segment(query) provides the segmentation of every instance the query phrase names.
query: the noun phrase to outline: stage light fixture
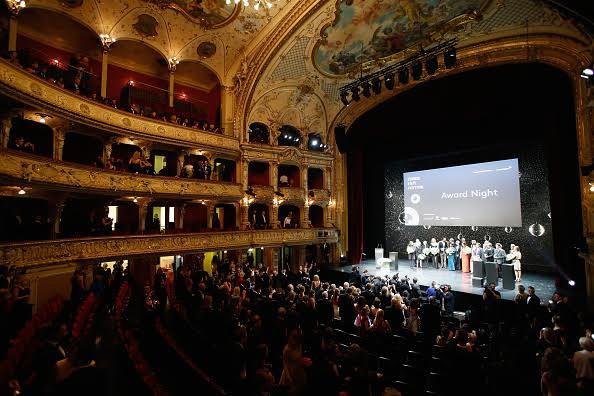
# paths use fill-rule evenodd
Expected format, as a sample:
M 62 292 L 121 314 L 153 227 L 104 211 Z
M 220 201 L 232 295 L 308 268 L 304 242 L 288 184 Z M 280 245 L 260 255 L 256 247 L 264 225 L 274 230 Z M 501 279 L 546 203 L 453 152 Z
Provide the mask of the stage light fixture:
M 574 287 L 576 284 L 577 283 L 573 280 L 569 280 L 568 282 L 569 286 Z
M 367 98 L 369 98 L 371 95 L 371 85 L 368 83 L 370 82 L 365 82 L 361 84 L 362 90 L 362 94 Z
M 374 94 L 379 95 L 381 92 L 381 80 L 377 77 L 373 79 L 371 83 L 372 85 L 372 89 L 374 93 Z
M 444 63 L 446 67 L 447 68 L 451 68 L 455 66 L 456 62 L 456 49 L 457 48 L 453 47 L 444 52 Z
M 422 75 L 423 68 L 422 63 L 418 62 L 416 63 L 414 63 L 411 68 L 412 72 L 412 76 L 414 81 L 420 80 L 420 79 Z
M 409 70 L 406 68 L 404 68 L 398 71 L 398 80 L 401 85 L 404 85 L 408 83 L 409 81 Z
M 394 88 L 394 82 L 395 84 L 394 77 L 395 77 L 393 73 L 389 73 L 384 76 L 384 81 L 385 85 L 388 90 L 393 90 Z
M 320 144 L 319 143 L 317 139 L 313 139 L 311 143 L 312 145 L 312 146 L 316 147 Z
M 352 93 L 352 99 L 355 101 L 359 101 L 360 99 L 359 92 L 359 88 L 357 87 L 353 87 L 351 91 Z
M 19 191 L 18 190 L 18 195 L 25 195 L 26 193 L 26 191 L 21 187 Z
M 436 56 L 434 57 L 432 57 L 426 60 L 425 64 L 425 68 L 426 68 L 428 74 L 432 75 L 433 74 L 437 71 L 438 67 L 438 60 Z
M 340 93 L 340 99 L 345 106 L 348 106 L 349 104 L 348 96 L 348 92 L 344 91 Z
M 592 192 L 594 192 L 594 184 L 590 183 L 589 191 Z
M 594 69 L 590 68 L 592 67 L 588 67 L 583 69 L 582 74 L 588 76 L 594 76 Z

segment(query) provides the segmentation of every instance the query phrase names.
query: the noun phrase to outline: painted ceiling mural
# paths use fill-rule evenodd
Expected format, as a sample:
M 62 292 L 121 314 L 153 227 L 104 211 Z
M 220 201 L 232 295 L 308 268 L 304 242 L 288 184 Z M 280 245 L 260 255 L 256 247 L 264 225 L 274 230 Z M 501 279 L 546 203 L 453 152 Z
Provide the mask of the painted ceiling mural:
M 426 46 L 437 40 L 444 34 L 479 17 L 481 11 L 490 4 L 492 0 L 338 0 L 334 22 L 321 31 L 322 38 L 314 51 L 314 61 L 321 72 L 331 75 L 344 75 L 364 62 L 388 57 L 416 45 L 422 44 Z
M 240 7 L 233 2 L 228 3 L 224 0 L 143 0 L 158 5 L 162 8 L 169 8 L 177 11 L 195 22 L 207 27 L 219 27 L 229 22 L 236 17 Z

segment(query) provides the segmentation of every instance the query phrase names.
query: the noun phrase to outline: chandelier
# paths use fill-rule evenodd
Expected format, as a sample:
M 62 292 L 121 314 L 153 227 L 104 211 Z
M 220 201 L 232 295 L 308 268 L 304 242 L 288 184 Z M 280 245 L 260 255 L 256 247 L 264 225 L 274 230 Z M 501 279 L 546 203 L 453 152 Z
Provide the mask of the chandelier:
M 251 3 L 252 7 L 253 5 L 254 10 L 258 11 L 260 7 L 271 9 L 275 0 L 225 0 L 227 5 L 231 4 L 232 1 L 236 4 L 243 3 L 244 7 L 249 7 Z
M 18 14 L 18 12 L 22 9 L 26 7 L 26 3 L 25 0 L 6 0 L 7 5 L 10 11 L 14 14 Z

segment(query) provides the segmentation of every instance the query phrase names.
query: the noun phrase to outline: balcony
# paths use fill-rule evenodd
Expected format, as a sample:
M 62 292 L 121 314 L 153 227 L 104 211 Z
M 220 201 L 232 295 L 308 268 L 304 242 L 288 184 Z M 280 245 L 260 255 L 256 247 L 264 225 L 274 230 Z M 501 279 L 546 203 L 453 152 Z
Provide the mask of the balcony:
M 34 106 L 39 107 L 68 119 L 101 129 L 125 136 L 130 136 L 184 146 L 197 147 L 222 153 L 237 154 L 239 150 L 239 141 L 235 137 L 202 131 L 131 114 L 105 105 L 63 89 L 31 74 L 20 68 L 16 67 L 4 60 L 0 60 L 0 91 L 5 94 L 15 99 Z
M 288 229 L 221 232 L 191 234 L 151 235 L 115 237 L 67 239 L 33 242 L 23 242 L 7 244 L 0 244 L 0 265 L 13 265 L 19 267 L 35 267 L 67 263 L 79 260 L 100 260 L 123 258 L 148 254 L 159 254 L 164 255 L 179 254 L 228 249 L 239 249 L 262 246 L 267 247 L 273 247 L 285 245 L 304 245 L 324 243 L 337 243 L 338 235 L 336 229 L 322 228 L 313 229 Z
M 321 206 L 326 206 L 329 204 L 330 200 L 330 194 L 329 190 L 323 189 L 311 189 L 310 188 L 309 193 L 312 200 L 311 204 L 313 204 Z M 311 197 L 312 193 L 314 197 Z
M 279 190 L 284 196 L 282 201 L 289 203 L 293 203 L 302 205 L 305 201 L 305 196 L 303 188 L 295 187 L 280 187 Z
M 239 201 L 243 195 L 241 185 L 232 183 L 161 176 L 152 176 L 105 170 L 97 168 L 54 160 L 44 157 L 22 153 L 10 150 L 0 149 L 0 174 L 15 180 L 62 187 L 66 190 L 70 189 L 113 193 L 144 196 L 148 195 L 195 199 L 214 199 Z

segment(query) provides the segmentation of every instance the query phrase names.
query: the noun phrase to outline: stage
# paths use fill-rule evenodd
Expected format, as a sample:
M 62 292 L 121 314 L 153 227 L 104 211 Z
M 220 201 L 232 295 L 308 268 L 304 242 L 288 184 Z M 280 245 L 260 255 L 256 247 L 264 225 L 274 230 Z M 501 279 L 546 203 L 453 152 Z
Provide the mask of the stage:
M 375 260 L 367 260 L 358 265 L 360 273 L 366 270 L 371 274 L 382 276 L 387 275 L 391 276 L 398 272 L 401 278 L 407 275 L 411 279 L 416 277 L 421 286 L 428 287 L 433 280 L 438 284 L 449 284 L 454 292 L 460 292 L 478 295 L 482 295 L 484 288 L 480 287 L 473 287 L 471 281 L 472 274 L 459 271 L 450 271 L 446 269 L 424 268 L 410 268 L 409 261 L 400 259 L 399 262 L 398 270 L 389 269 L 385 266 L 377 270 Z M 555 278 L 552 274 L 540 273 L 528 273 L 524 272 L 522 275 L 522 282 L 516 284 L 522 284 L 527 288 L 532 285 L 536 290 L 536 294 L 540 297 L 543 302 L 547 301 L 556 289 L 555 284 Z M 502 288 L 502 281 L 500 278 L 497 289 L 501 294 L 503 299 L 513 300 L 518 290 L 506 290 Z M 352 265 L 338 267 L 339 271 L 349 273 L 352 271 Z

